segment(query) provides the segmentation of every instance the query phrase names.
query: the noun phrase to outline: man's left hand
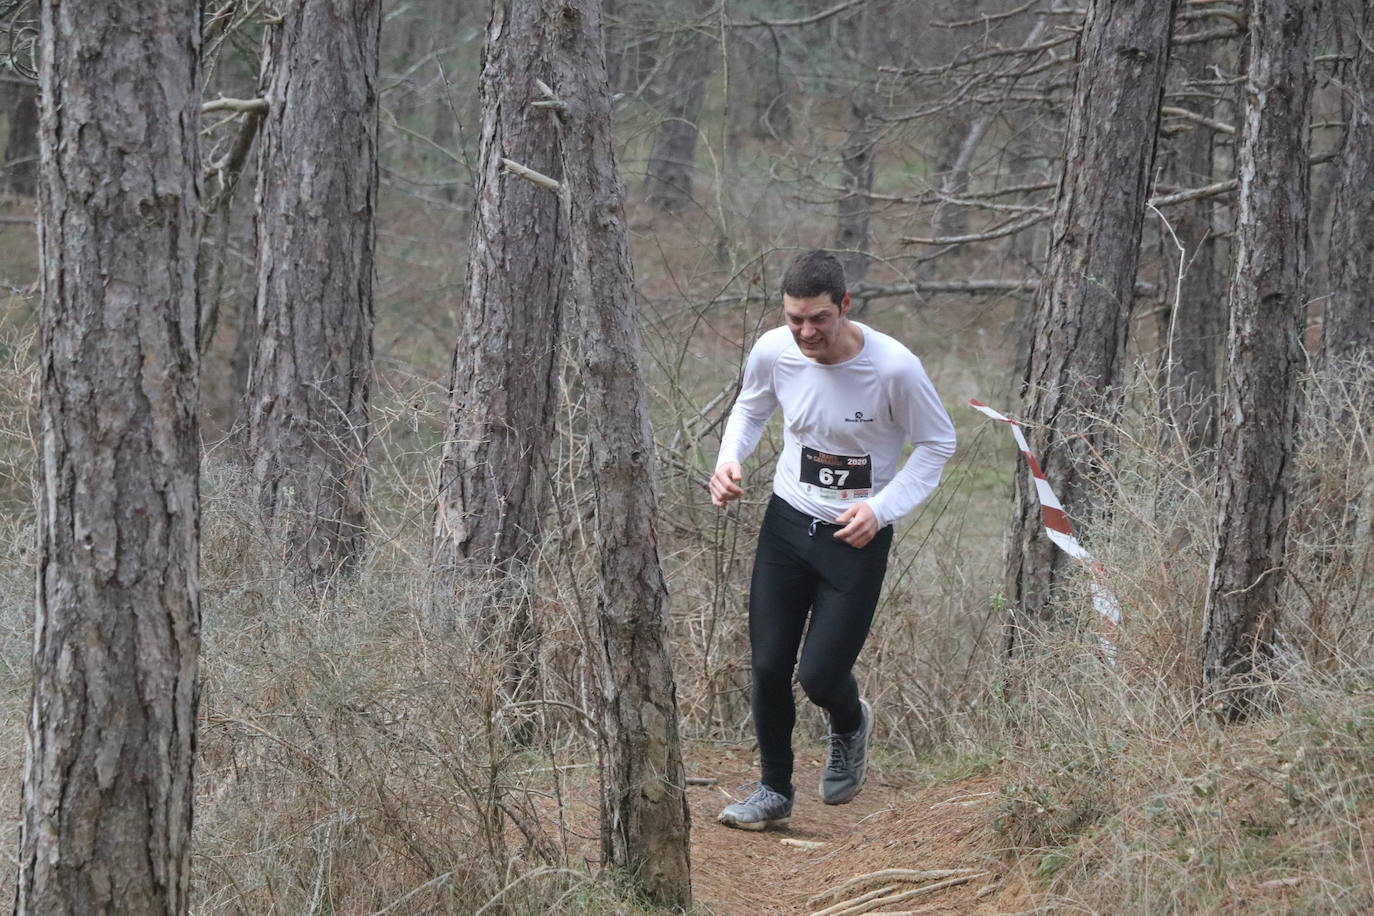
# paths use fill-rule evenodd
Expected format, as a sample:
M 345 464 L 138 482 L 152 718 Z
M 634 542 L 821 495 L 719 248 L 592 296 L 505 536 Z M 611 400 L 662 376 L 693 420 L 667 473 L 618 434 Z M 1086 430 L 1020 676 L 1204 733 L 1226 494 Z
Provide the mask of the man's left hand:
M 834 533 L 834 537 L 856 548 L 861 548 L 867 545 L 880 529 L 874 512 L 866 502 L 857 502 L 838 516 L 836 523 L 844 526 Z

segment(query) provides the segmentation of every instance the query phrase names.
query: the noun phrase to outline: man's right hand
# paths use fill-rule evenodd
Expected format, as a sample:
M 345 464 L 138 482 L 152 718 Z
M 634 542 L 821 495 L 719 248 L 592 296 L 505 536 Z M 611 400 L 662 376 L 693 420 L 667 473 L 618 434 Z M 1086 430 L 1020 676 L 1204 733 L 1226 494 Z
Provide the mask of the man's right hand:
M 744 491 L 738 484 L 742 477 L 741 465 L 737 462 L 729 461 L 723 463 L 716 469 L 709 482 L 709 490 L 713 504 L 719 508 L 723 508 L 730 502 L 742 496 Z

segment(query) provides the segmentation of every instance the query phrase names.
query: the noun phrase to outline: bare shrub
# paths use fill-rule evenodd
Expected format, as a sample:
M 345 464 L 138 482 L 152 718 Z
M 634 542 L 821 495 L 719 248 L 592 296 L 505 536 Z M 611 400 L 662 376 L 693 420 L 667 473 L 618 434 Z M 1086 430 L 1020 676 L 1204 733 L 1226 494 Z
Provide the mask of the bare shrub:
M 1369 695 L 1374 659 L 1368 635 L 1374 618 L 1365 581 L 1371 560 L 1367 500 L 1372 480 L 1367 441 L 1374 422 L 1368 368 L 1348 368 L 1334 377 L 1308 379 L 1309 405 L 1299 458 L 1305 479 L 1292 531 L 1276 662 L 1267 673 L 1271 715 L 1247 726 L 1222 726 L 1200 702 L 1199 642 L 1215 511 L 1211 456 L 1187 454 L 1184 438 L 1158 421 L 1160 391 L 1134 391 L 1133 408 L 1118 424 L 1121 446 L 1101 475 L 1103 513 L 1083 532 L 1124 612 L 1114 664 L 1108 661 L 1098 640 L 1084 574 L 1072 580 L 1059 597 L 1078 609 L 1079 631 L 1044 634 L 1030 662 L 1014 673 L 1026 689 L 1006 711 L 1001 737 L 1005 779 L 996 824 L 1015 856 L 1029 859 L 1048 890 L 1044 903 L 1099 912 L 1207 912 L 1229 907 L 1250 912 L 1365 912 L 1374 902 L 1368 873 L 1374 818 L 1374 784 L 1368 773 L 1374 717 Z M 1345 423 L 1332 430 L 1328 400 L 1340 397 Z

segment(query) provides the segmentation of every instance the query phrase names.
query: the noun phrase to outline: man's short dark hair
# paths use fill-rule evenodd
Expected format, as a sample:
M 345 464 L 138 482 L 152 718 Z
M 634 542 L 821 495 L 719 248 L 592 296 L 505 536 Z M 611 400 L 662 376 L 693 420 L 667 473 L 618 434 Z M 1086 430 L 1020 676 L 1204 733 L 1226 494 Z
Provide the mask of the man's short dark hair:
M 816 249 L 799 254 L 791 263 L 784 274 L 782 282 L 782 294 L 798 299 L 804 299 L 828 294 L 836 305 L 841 304 L 847 289 L 843 265 L 835 255 L 823 249 Z

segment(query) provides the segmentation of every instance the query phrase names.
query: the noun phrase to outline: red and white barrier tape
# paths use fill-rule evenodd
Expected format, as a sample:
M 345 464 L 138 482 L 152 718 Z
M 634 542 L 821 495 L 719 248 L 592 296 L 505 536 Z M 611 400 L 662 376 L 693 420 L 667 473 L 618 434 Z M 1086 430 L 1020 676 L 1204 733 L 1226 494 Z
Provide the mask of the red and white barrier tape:
M 1078 541 L 1062 505 L 1052 489 L 1038 462 L 1030 450 L 1017 421 L 1003 415 L 976 399 L 970 399 L 970 406 L 995 420 L 1008 424 L 1020 450 L 1026 459 L 1042 510 L 1042 518 L 1047 536 L 1053 543 L 1088 569 L 1091 575 L 1089 589 L 1094 608 L 1108 621 L 1101 635 L 1109 646 L 1114 643 L 1121 617 L 1119 605 L 1115 597 L 1104 584 L 1105 570 Z

